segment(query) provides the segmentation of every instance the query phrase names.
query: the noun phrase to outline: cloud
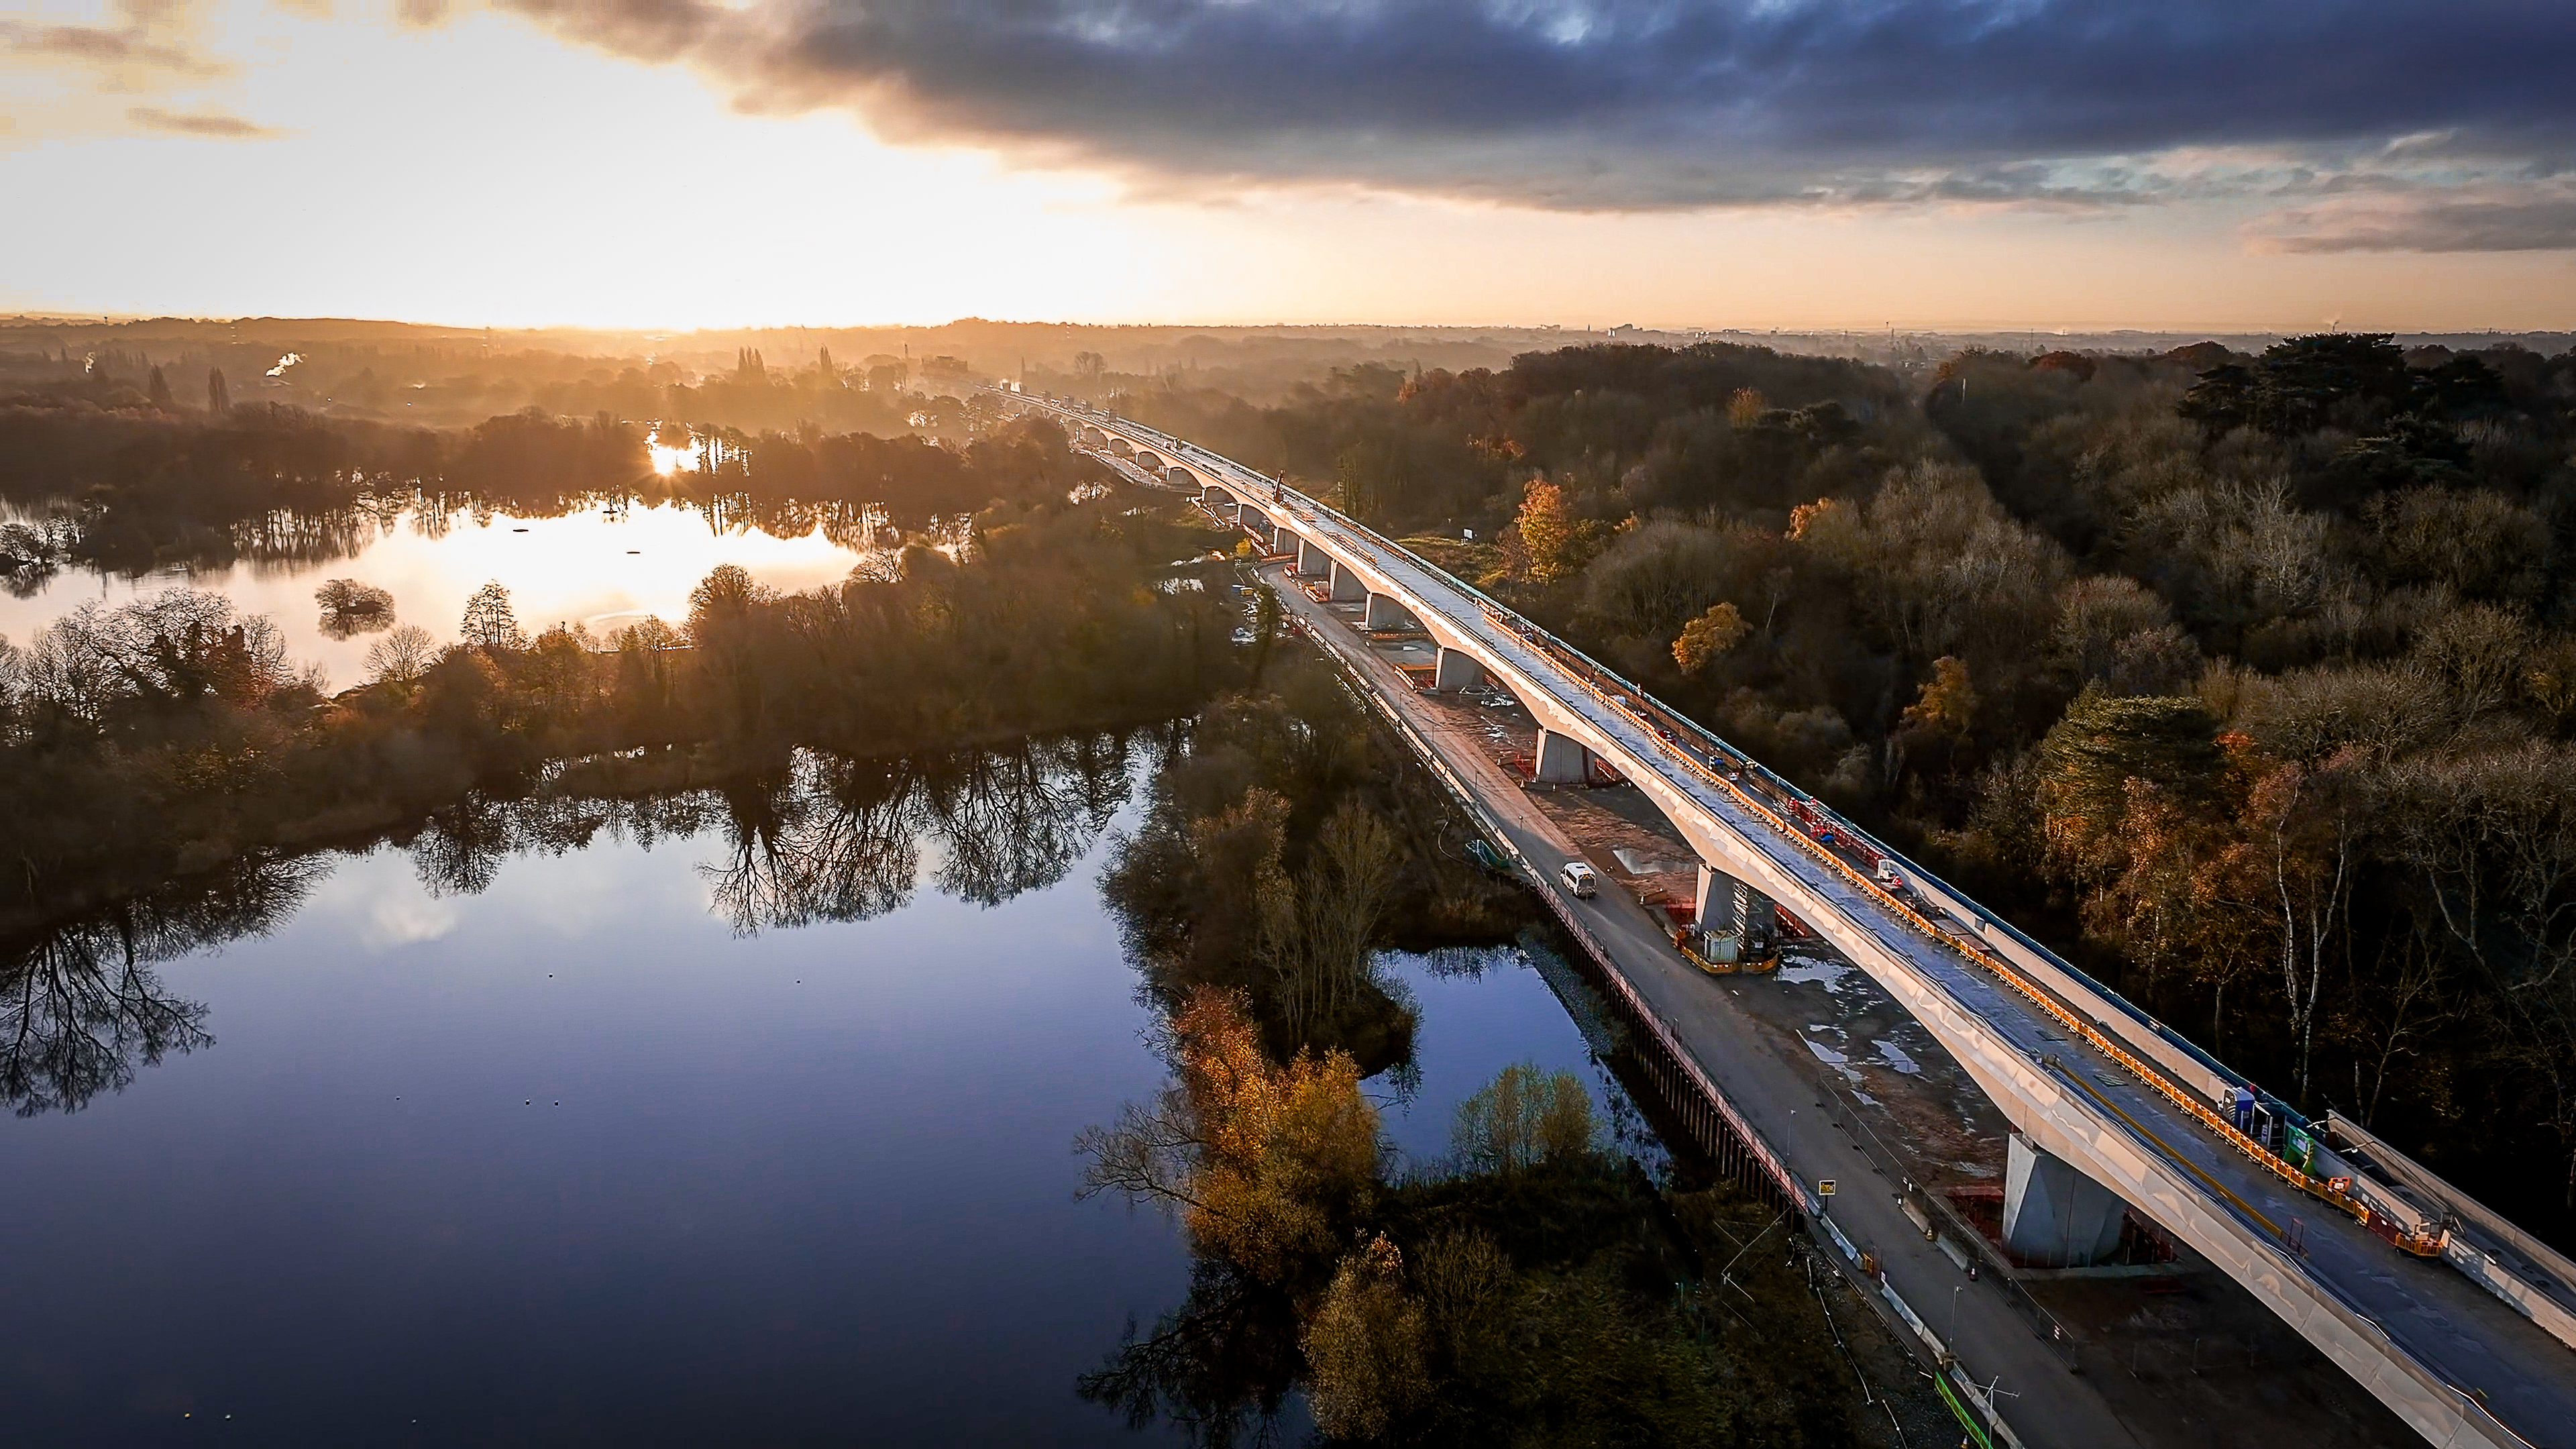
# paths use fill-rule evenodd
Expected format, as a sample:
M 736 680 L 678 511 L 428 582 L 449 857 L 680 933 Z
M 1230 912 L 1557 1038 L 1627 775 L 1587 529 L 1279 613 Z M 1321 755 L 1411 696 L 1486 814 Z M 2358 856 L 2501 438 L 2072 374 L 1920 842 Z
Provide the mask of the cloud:
M 451 902 L 387 894 L 370 905 L 359 929 L 359 938 L 368 951 L 379 954 L 398 947 L 442 939 L 458 925 L 458 913 Z
M 2329 170 L 2405 141 L 2424 154 L 2379 157 L 2375 164 L 2454 165 L 2576 153 L 2576 7 L 2515 0 L 1875 0 L 970 0 L 495 0 L 570 38 L 638 59 L 696 65 L 754 111 L 849 107 L 894 139 L 990 145 L 1041 164 L 1071 162 L 1189 183 L 1338 183 L 1577 210 L 1897 202 L 2069 205 L 2158 198 L 2146 174 L 2107 187 L 2075 174 L 2100 161 L 2208 147 L 2281 146 Z
M 190 75 L 218 74 L 227 67 L 175 45 L 156 43 L 135 28 L 115 30 L 88 26 L 32 26 L 16 22 L 0 22 L 0 48 L 11 54 L 39 59 L 107 66 L 152 68 Z
M 2256 250 L 2302 254 L 2398 251 L 2440 253 L 2576 249 L 2576 187 L 2554 179 L 2522 186 L 2483 183 L 2432 191 L 2404 191 L 2395 195 L 2286 210 L 2260 220 L 2248 230 Z
M 146 129 L 181 135 L 230 139 L 273 139 L 284 133 L 235 116 L 219 113 L 176 113 L 152 106 L 138 106 L 127 109 L 128 120 Z

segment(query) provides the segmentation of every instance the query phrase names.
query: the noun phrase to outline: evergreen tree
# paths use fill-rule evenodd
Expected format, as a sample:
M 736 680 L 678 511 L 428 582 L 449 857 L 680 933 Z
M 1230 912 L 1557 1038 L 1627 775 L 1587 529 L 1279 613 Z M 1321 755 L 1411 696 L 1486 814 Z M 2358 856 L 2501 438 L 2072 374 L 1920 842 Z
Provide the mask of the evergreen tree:
M 150 370 L 147 385 L 147 394 L 154 407 L 162 411 L 173 411 L 175 406 L 172 393 L 161 367 L 154 365 Z
M 211 414 L 220 417 L 228 411 L 229 401 L 227 383 L 220 368 L 210 369 L 208 377 L 208 407 Z

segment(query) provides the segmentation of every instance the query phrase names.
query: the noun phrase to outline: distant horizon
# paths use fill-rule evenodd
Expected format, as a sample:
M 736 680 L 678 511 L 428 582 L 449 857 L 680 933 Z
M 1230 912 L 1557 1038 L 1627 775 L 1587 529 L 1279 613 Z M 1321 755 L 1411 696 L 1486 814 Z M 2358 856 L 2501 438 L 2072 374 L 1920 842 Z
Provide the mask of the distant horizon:
M 1345 319 L 1327 320 L 1087 319 L 961 315 L 942 321 L 816 321 L 721 323 L 708 325 L 465 322 L 392 316 L 268 313 L 77 313 L 65 311 L 0 312 L 0 328 L 116 328 L 159 323 L 202 326 L 268 325 L 409 328 L 465 334 L 592 334 L 606 336 L 666 337 L 793 332 L 935 332 L 969 326 L 1101 330 L 1218 330 L 1248 332 L 1328 331 L 1340 329 L 1459 332 L 1553 332 L 1597 338 L 1628 330 L 1657 336 L 1798 337 L 1854 336 L 2024 336 L 2030 338 L 2164 337 L 2249 338 L 2331 333 L 2388 333 L 2399 336 L 2576 336 L 2576 326 L 2417 327 L 2326 323 L 2226 324 L 2081 324 L 1981 321 L 1805 324 L 1766 326 L 1631 322 L 1609 323 Z

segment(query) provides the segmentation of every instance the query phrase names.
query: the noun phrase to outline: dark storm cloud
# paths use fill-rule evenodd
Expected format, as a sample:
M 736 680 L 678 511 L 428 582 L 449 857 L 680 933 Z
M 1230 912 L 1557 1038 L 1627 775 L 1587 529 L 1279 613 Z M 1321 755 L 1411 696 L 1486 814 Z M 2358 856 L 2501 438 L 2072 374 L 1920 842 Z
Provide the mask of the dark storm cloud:
M 2066 175 L 2092 160 L 2211 146 L 2313 152 L 2330 165 L 2409 136 L 2438 133 L 2455 155 L 2525 164 L 2576 135 L 2576 5 L 2525 0 L 1883 0 L 1876 4 L 1508 3 L 1498 0 L 817 0 L 502 0 L 576 38 L 646 59 L 688 59 L 728 81 L 744 105 L 765 110 L 847 104 L 902 137 L 967 139 L 1182 178 L 1346 182 L 1566 208 L 1635 209 L 1794 201 L 1992 199 L 2087 204 L 2119 199 L 2151 181 Z

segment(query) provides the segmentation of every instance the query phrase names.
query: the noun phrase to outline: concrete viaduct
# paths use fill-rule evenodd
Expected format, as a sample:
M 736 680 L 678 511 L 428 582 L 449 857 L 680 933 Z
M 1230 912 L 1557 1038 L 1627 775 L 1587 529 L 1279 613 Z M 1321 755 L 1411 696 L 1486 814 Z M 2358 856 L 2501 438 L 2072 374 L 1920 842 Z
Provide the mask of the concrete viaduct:
M 1747 926 L 1768 901 L 1788 908 L 1876 981 L 1934 1035 L 2013 1123 L 2005 1217 L 2007 1243 L 2027 1261 L 2088 1263 L 2118 1237 L 2123 1205 L 2189 1243 L 2435 1444 L 2576 1447 L 2576 1346 L 2551 1326 L 2570 1285 L 2536 1307 L 2471 1280 L 2474 1269 L 2401 1253 L 2392 1236 L 2424 1253 L 2441 1225 L 2340 1162 L 2285 1105 L 2267 1098 L 2240 1119 L 2242 1079 L 1968 898 L 1890 852 L 1721 741 L 1459 581 L 1316 500 L 1179 439 L 1076 405 L 1018 397 L 1108 441 L 1130 444 L 1140 465 L 1183 487 L 1305 577 L 1327 581 L 1333 600 L 1363 603 L 1366 628 L 1417 625 L 1437 643 L 1437 688 L 1490 681 L 1514 694 L 1541 726 L 1535 773 L 1542 780 L 1582 781 L 1600 760 L 1648 795 L 1699 856 L 1702 923 Z M 1822 843 L 1837 834 L 1899 864 L 1904 886 L 1890 890 Z M 1791 1188 L 1809 1214 L 1830 1214 L 1831 1204 L 1801 1180 Z

